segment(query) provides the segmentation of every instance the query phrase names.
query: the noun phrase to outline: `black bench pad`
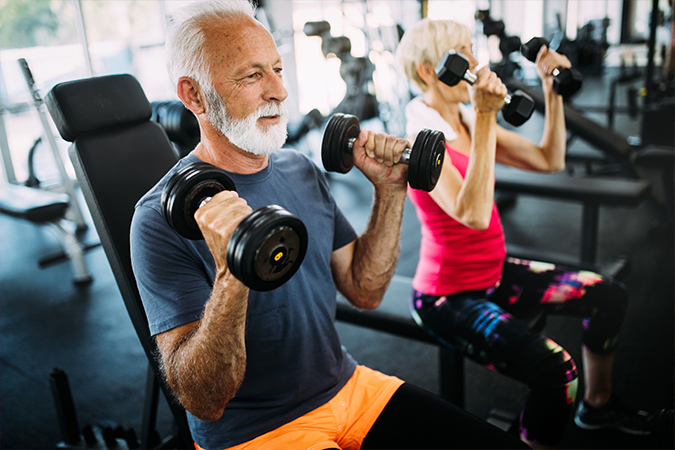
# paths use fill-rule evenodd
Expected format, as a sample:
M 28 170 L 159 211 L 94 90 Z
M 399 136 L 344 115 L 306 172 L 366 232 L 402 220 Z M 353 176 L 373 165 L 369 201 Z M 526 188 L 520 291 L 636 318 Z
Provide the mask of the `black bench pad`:
M 625 137 L 614 131 L 586 117 L 582 112 L 566 102 L 564 105 L 565 119 L 567 129 L 580 137 L 593 146 L 621 160 L 629 157 L 634 152 L 635 147 L 630 144 Z M 543 114 L 545 107 L 544 96 L 541 87 L 528 86 L 517 80 L 511 79 L 505 83 L 511 91 L 522 90 L 532 97 L 535 102 L 535 109 Z
M 533 173 L 497 165 L 496 172 L 496 188 L 499 190 L 538 196 L 580 201 L 584 203 L 633 207 L 638 205 L 649 196 L 651 189 L 649 182 L 642 180 L 602 177 L 572 177 L 564 173 L 551 174 Z
M 11 216 L 24 219 L 37 223 L 48 222 L 63 217 L 69 205 L 69 197 L 67 194 L 45 191 L 19 185 L 7 184 L 2 184 L 0 187 L 0 212 L 4 213 Z

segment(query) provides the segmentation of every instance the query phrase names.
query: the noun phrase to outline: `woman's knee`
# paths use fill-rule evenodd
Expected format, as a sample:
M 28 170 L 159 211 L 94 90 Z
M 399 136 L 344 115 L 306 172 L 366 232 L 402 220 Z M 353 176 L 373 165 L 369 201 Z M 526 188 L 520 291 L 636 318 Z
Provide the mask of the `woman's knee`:
M 551 389 L 560 388 L 567 394 L 569 403 L 573 403 L 578 383 L 578 371 L 574 361 L 567 351 L 550 339 L 544 336 L 531 342 L 524 352 L 524 357 L 528 359 L 528 363 L 523 365 L 524 380 L 531 389 Z

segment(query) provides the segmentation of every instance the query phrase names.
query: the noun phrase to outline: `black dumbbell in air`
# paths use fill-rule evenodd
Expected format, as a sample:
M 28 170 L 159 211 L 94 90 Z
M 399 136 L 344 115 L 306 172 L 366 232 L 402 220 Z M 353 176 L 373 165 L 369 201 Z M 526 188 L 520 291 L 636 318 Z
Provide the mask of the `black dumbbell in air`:
M 408 183 L 412 188 L 427 191 L 433 190 L 439 178 L 445 154 L 445 138 L 442 132 L 426 129 L 419 132 L 411 149 L 405 149 L 399 162 L 408 164 Z M 331 117 L 326 126 L 322 143 L 322 160 L 325 170 L 332 172 L 347 173 L 353 166 L 353 144 L 360 132 L 360 124 L 358 118 L 352 115 L 340 113 L 336 113 Z
M 583 77 L 577 69 L 572 67 L 568 68 L 556 68 L 553 72 L 553 90 L 565 98 L 569 97 L 575 93 L 582 87 L 583 81 Z M 538 52 L 543 45 L 549 46 L 549 42 L 545 39 L 540 37 L 535 37 L 521 46 L 521 52 L 523 56 L 531 62 L 535 62 Z
M 465 81 L 472 85 L 476 82 L 478 76 L 469 71 L 470 64 L 466 56 L 454 50 L 450 50 L 444 54 L 434 70 L 440 81 L 450 86 L 456 86 L 461 80 Z M 520 126 L 530 118 L 534 110 L 535 102 L 528 94 L 520 90 L 518 90 L 512 94 L 507 94 L 505 98 L 505 105 L 501 110 L 504 120 L 514 126 Z
M 307 249 L 308 237 L 306 227 L 300 219 L 278 205 L 269 205 L 257 209 L 243 219 L 234 230 L 228 242 L 226 260 L 229 268 L 233 275 L 252 290 L 259 291 L 269 291 L 282 285 L 295 274 L 303 260 Z M 162 212 L 169 225 L 183 237 L 193 240 L 204 239 L 194 217 L 195 212 L 215 195 L 224 190 L 236 190 L 235 184 L 227 173 L 211 164 L 199 162 L 184 167 L 175 173 L 168 181 L 163 191 L 161 201 Z

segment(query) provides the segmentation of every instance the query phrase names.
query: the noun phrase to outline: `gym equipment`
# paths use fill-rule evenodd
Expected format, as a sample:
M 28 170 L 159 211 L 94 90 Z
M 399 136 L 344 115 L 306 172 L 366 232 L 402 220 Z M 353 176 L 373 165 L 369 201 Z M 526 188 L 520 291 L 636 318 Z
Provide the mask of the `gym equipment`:
M 288 138 L 287 136 L 286 145 L 294 144 L 299 141 L 313 129 L 320 128 L 324 121 L 324 117 L 318 109 L 314 108 L 307 113 L 297 125 L 293 127 L 289 125 Z
M 162 379 L 163 375 L 156 358 L 157 346 L 151 335 L 131 264 L 129 240 L 130 227 L 135 204 L 150 189 L 177 163 L 178 158 L 164 129 L 158 123 L 150 121 L 152 108 L 141 86 L 132 75 L 118 74 L 57 83 L 45 98 L 45 103 L 61 136 L 72 143 L 69 148 L 69 154 L 94 224 L 132 323 L 147 357 L 148 365 L 147 379 L 138 381 L 145 386 L 142 427 L 139 434 L 140 449 L 157 448 L 161 445 L 167 448 L 189 448 L 194 446 L 184 408 L 176 401 L 173 393 Z M 175 420 L 175 429 L 160 438 L 156 428 L 161 391 Z
M 161 125 L 174 145 L 180 159 L 184 157 L 196 147 L 200 140 L 200 131 L 197 119 L 192 112 L 185 107 L 181 101 L 175 100 L 157 101 L 151 103 L 152 109 L 152 113 L 151 120 Z
M 463 80 L 472 85 L 476 82 L 478 76 L 469 71 L 469 61 L 464 55 L 454 50 L 449 50 L 443 56 L 435 68 L 436 73 L 440 81 L 450 86 L 454 86 Z M 520 126 L 530 118 L 534 110 L 534 99 L 520 89 L 512 94 L 507 94 L 504 100 L 506 104 L 501 111 L 505 121 L 515 126 Z
M 412 188 L 427 191 L 433 190 L 439 178 L 445 154 L 445 139 L 442 132 L 427 129 L 423 129 L 416 138 L 412 149 L 405 149 L 399 162 L 409 165 L 408 182 Z M 322 161 L 325 169 L 330 172 L 347 173 L 353 166 L 353 144 L 360 131 L 360 125 L 357 117 L 349 114 L 336 113 L 330 119 L 326 127 L 322 143 Z
M 66 258 L 70 260 L 73 273 L 73 283 L 80 285 L 90 283 L 93 279 L 88 269 L 84 255 L 86 251 L 98 245 L 94 244 L 86 246 L 79 241 L 75 223 L 66 218 L 67 212 L 72 203 L 69 195 L 65 193 L 54 192 L 26 186 L 7 183 L 0 183 L 0 213 L 17 218 L 26 220 L 37 225 L 48 225 L 57 235 L 62 247 L 62 252 L 52 256 L 47 256 L 40 259 L 38 264 L 42 266 Z
M 340 75 L 346 85 L 345 96 L 333 110 L 332 113 L 347 113 L 356 115 L 360 120 L 368 120 L 379 116 L 380 112 L 378 99 L 371 91 L 375 66 L 368 57 L 354 57 L 351 53 L 352 44 L 349 38 L 345 36 L 331 36 L 331 24 L 326 21 L 318 21 L 314 22 L 306 22 L 303 29 L 306 36 L 314 36 L 322 38 L 321 49 L 324 57 L 329 58 L 332 54 L 340 60 Z
M 257 291 L 268 291 L 279 287 L 293 276 L 301 264 L 306 252 L 308 240 L 306 227 L 301 220 L 276 204 L 259 208 L 243 219 L 233 232 L 228 243 L 226 258 L 228 266 L 234 276 L 250 288 Z M 195 211 L 219 192 L 226 190 L 236 190 L 234 183 L 226 172 L 210 164 L 200 162 L 187 165 L 175 173 L 166 184 L 162 194 L 161 202 L 162 212 L 169 225 L 184 238 L 195 240 L 204 238 L 194 218 Z
M 51 126 L 47 118 L 43 99 L 40 93 L 27 61 L 23 57 L 17 60 L 22 71 L 43 129 L 45 139 L 52 153 L 56 165 L 61 178 L 61 185 L 63 190 L 72 200 L 69 206 L 69 212 L 72 216 L 74 221 L 77 225 L 77 231 L 86 230 L 88 226 L 78 200 L 75 181 L 70 178 L 51 130 Z
M 519 50 L 521 46 L 521 39 L 517 36 L 507 36 L 505 29 L 505 23 L 501 20 L 494 20 L 491 16 L 489 10 L 480 10 L 475 13 L 474 17 L 483 23 L 483 34 L 488 37 L 493 36 L 497 36 L 499 39 L 499 49 L 502 54 L 502 59 L 508 59 L 510 54 Z
M 498 47 L 502 57 L 500 61 L 490 62 L 489 68 L 498 75 L 497 76 L 503 80 L 513 77 L 515 73 L 521 69 L 520 65 L 510 57 L 511 54 L 520 50 L 521 44 L 521 39 L 517 36 L 510 36 L 506 34 L 504 20 L 496 20 L 491 17 L 490 10 L 479 10 L 475 13 L 474 17 L 482 23 L 482 30 L 484 35 L 488 37 L 497 36 L 499 43 Z
M 565 98 L 568 98 L 578 91 L 583 86 L 583 76 L 577 69 L 572 67 L 568 68 L 556 68 L 553 72 L 554 79 L 553 84 L 553 90 Z M 541 37 L 535 37 L 521 46 L 520 50 L 523 56 L 531 62 L 536 62 L 536 57 L 540 49 L 543 45 L 550 46 L 549 42 L 545 39 Z
M 140 448 L 140 443 L 133 428 L 126 429 L 113 421 L 103 419 L 94 424 L 89 424 L 80 429 L 67 374 L 61 369 L 55 366 L 49 374 L 49 379 L 62 437 L 62 441 L 57 444 L 57 448 L 117 449 L 121 448 L 136 449 Z

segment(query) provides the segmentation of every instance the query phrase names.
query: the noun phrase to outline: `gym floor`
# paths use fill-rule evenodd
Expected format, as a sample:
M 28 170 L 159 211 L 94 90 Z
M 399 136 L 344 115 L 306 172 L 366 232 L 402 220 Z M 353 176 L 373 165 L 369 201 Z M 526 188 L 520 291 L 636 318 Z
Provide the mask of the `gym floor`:
M 80 428 L 94 424 L 115 423 L 140 435 L 147 365 L 146 358 L 127 314 L 103 250 L 99 245 L 86 253 L 86 261 L 94 282 L 81 287 L 71 283 L 71 269 L 67 260 L 40 268 L 37 260 L 60 250 L 60 244 L 48 229 L 6 216 L 0 216 L 0 322 L 1 332 L 0 365 L 0 449 L 36 449 L 55 448 L 62 438 L 50 387 L 50 372 L 57 367 L 65 371 L 69 380 Z M 614 390 L 627 405 L 649 411 L 673 407 L 674 355 L 674 249 L 672 228 L 663 233 L 649 232 L 659 217 L 649 203 L 634 208 L 601 208 L 598 258 L 601 262 L 617 255 L 627 256 L 632 264 L 624 281 L 629 290 L 630 304 L 614 366 Z M 550 250 L 574 256 L 578 254 L 582 207 L 578 203 L 519 196 L 502 214 L 507 243 Z M 399 377 L 438 393 L 438 347 L 341 323 L 337 323 L 344 344 L 359 362 Z M 527 393 L 526 387 L 468 361 L 466 365 L 466 410 L 486 419 L 493 407 L 517 412 Z M 333 192 L 344 211 L 358 232 L 365 227 L 373 191 L 359 171 L 332 177 Z M 562 448 L 658 448 L 653 440 L 611 432 L 579 430 L 571 421 Z M 409 280 L 414 274 L 420 237 L 419 226 L 412 204 L 405 205 L 401 256 L 396 275 L 401 280 Z M 544 332 L 566 348 L 581 367 L 580 348 L 581 322 L 576 319 L 549 316 Z M 611 75 L 587 77 L 584 89 L 574 102 L 585 105 L 606 106 Z M 614 128 L 626 136 L 639 135 L 640 121 L 618 114 Z M 538 142 L 542 119 L 537 114 L 519 131 Z M 162 399 L 157 430 L 163 435 L 171 431 L 171 417 Z M 641 176 L 652 181 L 656 198 L 663 199 L 659 172 L 640 169 Z M 81 236 L 83 243 L 99 241 L 92 225 Z M 594 152 L 578 139 L 570 146 L 576 150 Z M 596 113 L 591 118 L 606 124 L 605 114 Z M 399 292 L 396 297 L 405 302 L 409 292 Z M 582 167 L 574 166 L 576 176 L 581 176 Z

